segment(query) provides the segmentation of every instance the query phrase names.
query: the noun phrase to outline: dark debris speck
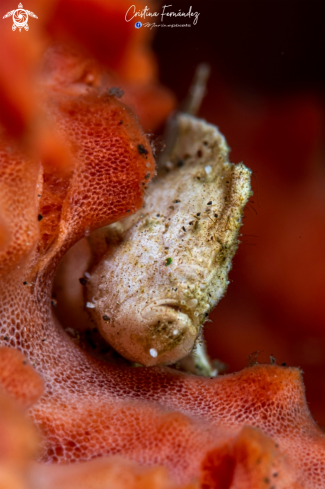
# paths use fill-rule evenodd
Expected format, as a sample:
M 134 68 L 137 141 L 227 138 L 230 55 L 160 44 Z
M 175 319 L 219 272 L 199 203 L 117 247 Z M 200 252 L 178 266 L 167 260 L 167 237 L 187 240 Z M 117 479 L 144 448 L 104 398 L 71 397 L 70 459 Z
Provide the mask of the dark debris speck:
M 120 98 L 124 95 L 124 91 L 119 87 L 110 87 L 112 88 L 108 89 L 108 95 L 113 96 L 117 97 L 115 98 Z
M 138 144 L 138 146 L 137 146 L 139 154 L 142 154 L 146 155 L 148 154 L 148 150 L 145 148 L 143 144 Z

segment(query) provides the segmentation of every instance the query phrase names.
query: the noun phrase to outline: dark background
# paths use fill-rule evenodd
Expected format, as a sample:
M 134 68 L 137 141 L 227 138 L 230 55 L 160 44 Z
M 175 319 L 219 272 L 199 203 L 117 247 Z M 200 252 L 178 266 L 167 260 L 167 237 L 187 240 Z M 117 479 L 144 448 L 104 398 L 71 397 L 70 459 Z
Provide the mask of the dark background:
M 190 4 L 193 12 L 200 12 L 198 23 L 190 28 L 163 28 L 153 29 L 155 33 L 154 48 L 159 57 L 161 80 L 173 89 L 179 97 L 184 97 L 184 75 L 190 77 L 198 63 L 205 61 L 211 63 L 214 75 L 220 75 L 231 85 L 251 92 L 268 93 L 284 93 L 303 88 L 324 89 L 325 79 L 324 58 L 325 50 L 325 6 L 323 1 L 231 1 L 210 0 L 198 1 L 179 0 L 165 3 L 173 5 L 165 11 L 188 11 Z M 172 18 L 164 17 L 164 23 L 189 23 L 188 18 Z

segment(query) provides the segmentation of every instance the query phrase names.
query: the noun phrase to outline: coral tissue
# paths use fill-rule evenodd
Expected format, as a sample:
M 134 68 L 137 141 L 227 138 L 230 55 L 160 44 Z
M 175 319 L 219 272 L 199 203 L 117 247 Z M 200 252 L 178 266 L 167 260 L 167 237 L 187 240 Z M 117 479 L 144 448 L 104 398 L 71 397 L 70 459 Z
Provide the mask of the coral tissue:
M 113 365 L 91 357 L 70 339 L 53 314 L 52 285 L 56 268 L 62 257 L 73 244 L 96 228 L 118 221 L 141 207 L 148 174 L 154 175 L 155 163 L 149 142 L 130 107 L 105 90 L 105 76 L 101 69 L 92 67 L 67 51 L 52 49 L 36 89 L 38 104 L 16 104 L 10 88 L 8 70 L 2 73 L 1 101 L 3 108 L 0 147 L 0 339 L 3 346 L 0 350 L 0 486 L 9 489 L 54 487 L 75 488 L 174 488 L 179 487 L 212 489 L 245 488 L 292 489 L 325 487 L 325 444 L 323 435 L 309 414 L 300 373 L 297 369 L 273 366 L 253 366 L 235 374 L 214 378 L 201 378 L 165 367 L 139 368 Z M 77 12 L 81 19 L 76 32 L 68 27 L 69 14 L 76 2 L 70 0 L 56 4 L 59 13 L 52 12 L 53 21 L 48 30 L 55 40 L 59 31 L 84 43 L 81 29 L 88 3 L 84 1 Z M 124 62 L 116 68 L 133 87 L 133 100 L 144 93 L 144 85 L 134 85 L 127 68 L 132 66 L 133 53 L 124 46 Z M 91 14 L 107 14 L 109 9 L 105 3 L 97 0 Z M 173 103 L 164 92 L 161 113 Z M 96 43 L 88 46 L 94 57 L 98 54 Z M 22 87 L 17 87 L 17 96 L 24 98 Z M 12 53 L 18 53 L 17 46 L 9 45 Z M 144 114 L 150 114 L 150 105 L 146 105 Z M 151 89 L 156 95 L 161 92 L 152 85 Z M 17 55 L 8 69 L 18 63 Z M 139 145 L 148 153 L 139 152 Z

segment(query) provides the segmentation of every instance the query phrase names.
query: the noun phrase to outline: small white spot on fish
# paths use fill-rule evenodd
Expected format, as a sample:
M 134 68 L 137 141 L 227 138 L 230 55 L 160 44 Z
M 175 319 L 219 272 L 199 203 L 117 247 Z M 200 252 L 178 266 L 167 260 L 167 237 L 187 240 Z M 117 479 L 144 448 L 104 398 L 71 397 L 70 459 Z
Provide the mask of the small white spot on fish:
M 91 302 L 87 302 L 86 305 L 87 308 L 95 308 L 95 304 Z
M 212 171 L 212 167 L 209 165 L 205 167 L 205 171 L 207 175 L 208 174 Z
M 155 358 L 156 358 L 158 354 L 157 350 L 156 350 L 153 348 L 152 347 L 149 351 L 150 355 Z
M 84 276 L 88 279 L 90 279 L 91 275 L 87 272 L 84 272 Z

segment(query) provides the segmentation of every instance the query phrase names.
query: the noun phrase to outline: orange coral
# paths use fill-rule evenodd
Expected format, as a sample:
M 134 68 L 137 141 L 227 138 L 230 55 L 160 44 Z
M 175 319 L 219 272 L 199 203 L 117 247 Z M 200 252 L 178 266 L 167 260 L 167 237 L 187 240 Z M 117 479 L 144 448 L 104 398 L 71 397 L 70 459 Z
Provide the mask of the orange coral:
M 54 105 L 59 129 L 72 143 L 72 153 L 78 166 L 70 178 L 66 190 L 62 192 L 59 180 L 60 212 L 50 213 L 52 203 L 56 201 L 56 180 L 45 182 L 41 188 L 40 166 L 17 152 L 2 149 L 2 208 L 12 204 L 13 211 L 7 215 L 11 238 L 10 244 L 2 253 L 3 274 L 1 283 L 2 311 L 1 335 L 5 343 L 22 350 L 45 380 L 45 393 L 29 412 L 43 434 L 43 460 L 62 461 L 86 460 L 105 454 L 122 454 L 141 463 L 159 463 L 168 467 L 181 482 L 200 475 L 201 462 L 205 481 L 218 472 L 218 447 L 232 459 L 228 471 L 232 472 L 243 449 L 234 448 L 238 442 L 231 440 L 245 424 L 259 427 L 280 445 L 281 456 L 268 455 L 280 467 L 283 454 L 287 454 L 288 465 L 283 465 L 281 478 L 304 481 L 306 487 L 322 487 L 322 472 L 324 452 L 322 436 L 308 414 L 298 370 L 275 367 L 254 367 L 238 374 L 210 380 L 198 378 L 168 369 L 123 368 L 103 363 L 90 357 L 71 341 L 55 321 L 50 310 L 51 284 L 56 264 L 64 251 L 87 230 L 124 216 L 130 203 L 139 206 L 139 185 L 149 171 L 153 171 L 151 155 L 148 159 L 138 153 L 137 144 L 147 144 L 128 111 L 112 97 L 97 100 L 96 111 L 90 120 L 89 94 L 72 102 L 64 97 L 62 104 Z M 82 139 L 83 126 L 98 133 L 94 149 L 100 155 L 104 146 L 108 155 L 96 165 L 87 155 L 93 139 Z M 47 215 L 37 224 L 37 218 L 42 199 L 46 199 L 51 231 L 45 226 Z M 249 447 L 256 442 L 255 436 L 243 435 Z M 265 463 L 265 479 L 270 477 L 272 463 Z M 129 167 L 133 164 L 135 182 L 127 178 Z M 116 144 L 107 149 L 107 131 L 113 131 L 109 139 Z M 250 460 L 245 470 L 251 473 L 254 466 Z M 247 447 L 248 459 L 256 452 Z M 125 124 L 119 125 L 122 110 Z M 43 237 L 51 235 L 51 245 Z M 101 109 L 103 114 L 98 120 L 96 115 Z M 12 393 L 15 388 L 4 382 Z M 259 442 L 265 451 L 263 436 Z M 102 188 L 106 179 L 109 189 Z M 111 185 L 116 185 L 113 198 Z
M 3 72 L 1 101 L 8 110 L 2 112 L 2 121 L 12 138 L 2 133 L 0 148 L 0 224 L 2 235 L 0 250 L 1 342 L 11 348 L 0 350 L 0 384 L 29 414 L 42 436 L 40 460 L 50 462 L 80 462 L 74 466 L 50 467 L 33 465 L 28 461 L 35 452 L 36 441 L 20 412 L 21 434 L 14 431 L 15 418 L 10 424 L 10 444 L 4 436 L 0 443 L 0 462 L 14 467 L 6 474 L 8 487 L 21 487 L 26 481 L 26 463 L 35 487 L 97 487 L 152 487 L 165 489 L 177 482 L 207 489 L 248 488 L 324 488 L 325 447 L 323 435 L 311 418 L 306 403 L 300 373 L 297 369 L 269 366 L 255 366 L 238 373 L 214 379 L 199 378 L 167 368 L 140 368 L 115 366 L 93 358 L 75 344 L 63 330 L 51 310 L 52 284 L 55 270 L 62 256 L 73 243 L 92 230 L 120 219 L 141 206 L 143 190 L 155 171 L 150 145 L 129 108 L 104 90 L 104 80 L 124 80 L 129 104 L 141 104 L 143 112 L 140 118 L 147 127 L 162 121 L 172 105 L 172 100 L 161 88 L 151 85 L 153 69 L 135 83 L 132 65 L 143 57 L 143 45 L 137 41 L 135 54 L 127 30 L 118 51 L 104 51 L 102 42 L 107 37 L 93 36 L 94 42 L 86 42 L 82 27 L 91 9 L 95 19 L 112 20 L 120 7 L 99 1 L 83 3 L 78 12 L 80 22 L 71 29 L 69 19 L 77 4 L 70 0 L 57 3 L 49 21 L 44 23 L 54 39 L 68 39 L 79 44 L 78 48 L 52 48 L 42 72 L 42 82 L 36 89 L 39 104 L 29 103 L 20 85 L 17 89 L 17 103 L 9 85 L 12 73 L 17 73 L 15 63 Z M 103 68 L 80 53 L 80 45 L 102 62 L 109 60 L 116 73 L 106 72 Z M 119 455 L 145 466 L 164 465 L 174 478 L 171 482 L 162 468 L 144 469 L 128 461 L 105 456 Z M 6 420 L 12 402 L 1 394 L 1 419 Z M 151 100 L 164 93 L 157 103 L 156 120 L 150 119 Z M 13 58 L 19 66 L 19 56 L 34 48 L 27 45 Z M 20 480 L 9 479 L 21 461 Z M 37 58 L 21 71 L 35 68 Z M 148 154 L 139 151 L 138 145 L 146 146 Z M 152 97 L 147 98 L 148 89 L 152 90 Z M 31 447 L 26 441 L 30 435 Z M 16 350 L 23 352 L 26 360 Z
M 38 443 L 36 431 L 30 422 L 25 417 L 21 410 L 1 388 L 0 393 L 0 428 L 1 432 L 0 453 L 0 485 L 1 489 L 27 489 L 27 481 L 30 464 L 33 457 L 35 457 Z
M 39 17 L 23 42 L 12 33 L 10 22 L 6 23 L 0 33 L 0 44 L 7 47 L 0 56 L 0 119 L 9 133 L 17 137 L 28 135 L 27 141 L 31 143 L 38 134 L 40 124 L 39 103 L 39 93 L 37 89 L 40 56 L 47 46 L 55 44 L 58 48 L 63 43 L 65 52 L 73 52 L 78 59 L 76 63 L 59 59 L 55 65 L 60 71 L 60 64 L 65 63 L 64 76 L 66 82 L 72 76 L 74 82 L 85 82 L 91 86 L 99 80 L 98 70 L 104 70 L 106 74 L 105 83 L 108 88 L 111 83 L 126 89 L 126 102 L 136 107 L 141 123 L 146 130 L 153 130 L 161 124 L 175 104 L 175 99 L 171 92 L 164 88 L 158 83 L 156 63 L 148 42 L 152 34 L 148 29 L 137 33 L 132 24 L 125 23 L 124 16 L 129 4 L 126 0 L 109 2 L 102 0 L 89 0 L 81 2 L 74 0 L 55 1 L 51 0 L 45 3 L 39 0 L 32 0 L 29 6 Z M 2 5 L 3 10 L 12 10 L 10 2 L 6 0 Z M 88 61 L 94 59 L 98 61 Z
M 39 465 L 33 468 L 32 472 L 34 481 L 35 489 L 46 487 L 49 489 L 60 487 L 62 489 L 72 489 L 76 487 L 83 489 L 193 489 L 199 489 L 198 483 L 191 483 L 181 487 L 173 482 L 168 475 L 167 470 L 162 467 L 142 467 L 135 463 L 118 457 L 103 457 L 90 462 L 57 466 Z
M 31 366 L 20 352 L 17 350 L 10 348 L 0 347 L 0 356 L 1 386 L 11 397 L 15 399 L 20 406 L 25 409 L 29 408 L 39 399 L 43 392 L 44 388 L 44 384 L 42 379 Z

